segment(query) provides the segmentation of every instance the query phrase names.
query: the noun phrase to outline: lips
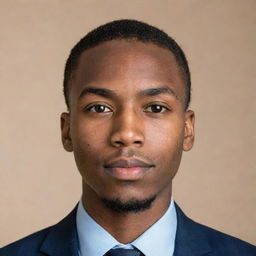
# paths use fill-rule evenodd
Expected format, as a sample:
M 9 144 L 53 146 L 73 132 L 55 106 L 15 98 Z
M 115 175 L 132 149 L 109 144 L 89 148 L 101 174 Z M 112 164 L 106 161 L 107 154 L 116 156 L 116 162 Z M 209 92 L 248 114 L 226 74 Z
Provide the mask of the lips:
M 108 174 L 109 174 L 115 178 L 121 180 L 128 180 L 132 181 L 133 180 L 137 180 L 143 178 L 147 171 L 153 167 L 154 167 L 154 165 L 143 161 L 138 159 L 132 158 L 134 159 L 120 159 L 112 161 L 108 163 L 104 166 L 104 168 Z
M 151 167 L 154 165 L 145 162 L 141 160 L 135 159 L 120 159 L 110 162 L 110 163 L 105 165 L 105 168 L 127 168 L 140 167 L 149 168 L 147 167 Z

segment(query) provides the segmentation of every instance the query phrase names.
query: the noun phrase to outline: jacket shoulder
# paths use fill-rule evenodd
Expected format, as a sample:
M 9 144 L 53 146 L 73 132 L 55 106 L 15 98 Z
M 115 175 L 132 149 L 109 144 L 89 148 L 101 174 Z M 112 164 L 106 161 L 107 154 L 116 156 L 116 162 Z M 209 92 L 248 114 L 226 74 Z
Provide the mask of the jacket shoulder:
M 199 225 L 199 228 L 203 230 L 211 246 L 217 254 L 215 255 L 227 255 L 238 256 L 242 255 L 247 256 L 256 256 L 256 246 L 253 245 L 240 239 L 224 233 L 216 230 L 214 229 L 198 223 L 195 224 Z
M 194 251 L 194 255 L 198 255 L 227 256 L 256 256 L 256 247 L 253 245 L 232 236 L 221 232 L 216 230 L 212 228 L 196 222 L 185 215 L 175 202 L 175 207 L 177 215 L 177 228 L 175 244 L 175 249 L 176 255 L 193 255 L 190 253 Z
M 0 249 L 0 256 L 34 256 L 57 255 L 77 255 L 78 242 L 76 232 L 76 213 L 77 205 L 66 217 L 56 224 L 41 230 L 30 235 L 6 246 Z
M 52 227 L 52 226 L 36 232 L 32 234 L 14 242 L 2 248 L 0 248 L 0 256 L 37 256 L 41 255 L 38 251 L 44 240 L 49 231 Z

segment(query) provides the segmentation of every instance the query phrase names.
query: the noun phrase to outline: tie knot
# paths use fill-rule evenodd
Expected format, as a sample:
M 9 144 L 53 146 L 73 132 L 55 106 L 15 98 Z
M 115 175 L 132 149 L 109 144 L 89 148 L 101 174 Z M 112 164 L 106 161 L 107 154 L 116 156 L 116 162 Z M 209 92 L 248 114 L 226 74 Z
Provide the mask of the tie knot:
M 141 252 L 136 249 L 125 249 L 120 248 L 116 249 L 112 249 L 108 251 L 105 255 L 108 256 L 143 256 L 143 254 Z

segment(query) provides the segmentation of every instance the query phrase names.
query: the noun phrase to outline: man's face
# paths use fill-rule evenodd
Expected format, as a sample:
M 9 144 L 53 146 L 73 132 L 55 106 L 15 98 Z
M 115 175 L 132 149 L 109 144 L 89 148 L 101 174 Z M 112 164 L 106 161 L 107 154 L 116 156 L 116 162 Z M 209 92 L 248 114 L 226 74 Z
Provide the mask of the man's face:
M 73 151 L 77 166 L 82 176 L 84 190 L 99 198 L 105 198 L 113 200 L 118 198 L 123 204 L 133 200 L 144 200 L 154 196 L 166 195 L 171 196 L 171 188 L 172 180 L 178 169 L 183 150 L 189 150 L 193 143 L 193 125 L 194 119 L 193 112 L 184 110 L 184 101 L 185 87 L 180 70 L 171 52 L 154 44 L 135 41 L 119 40 L 113 40 L 101 44 L 84 52 L 81 56 L 72 80 L 72 84 L 70 92 L 70 114 L 62 114 L 62 134 L 64 147 L 68 151 Z

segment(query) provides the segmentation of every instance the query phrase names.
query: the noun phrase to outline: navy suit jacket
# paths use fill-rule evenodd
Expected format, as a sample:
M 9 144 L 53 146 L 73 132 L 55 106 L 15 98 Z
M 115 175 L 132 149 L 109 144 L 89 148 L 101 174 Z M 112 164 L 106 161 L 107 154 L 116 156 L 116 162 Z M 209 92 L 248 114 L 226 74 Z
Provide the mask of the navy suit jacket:
M 238 256 L 256 256 L 256 247 L 248 243 L 210 228 L 195 222 L 187 217 L 175 203 L 177 214 L 177 231 L 176 235 L 174 256 Z M 0 249 L 0 256 L 79 256 L 78 251 L 79 245 L 76 227 L 76 207 L 70 214 L 61 221 L 55 225 L 42 230 L 22 239 Z M 100 240 L 96 242 L 96 246 L 100 241 Z

